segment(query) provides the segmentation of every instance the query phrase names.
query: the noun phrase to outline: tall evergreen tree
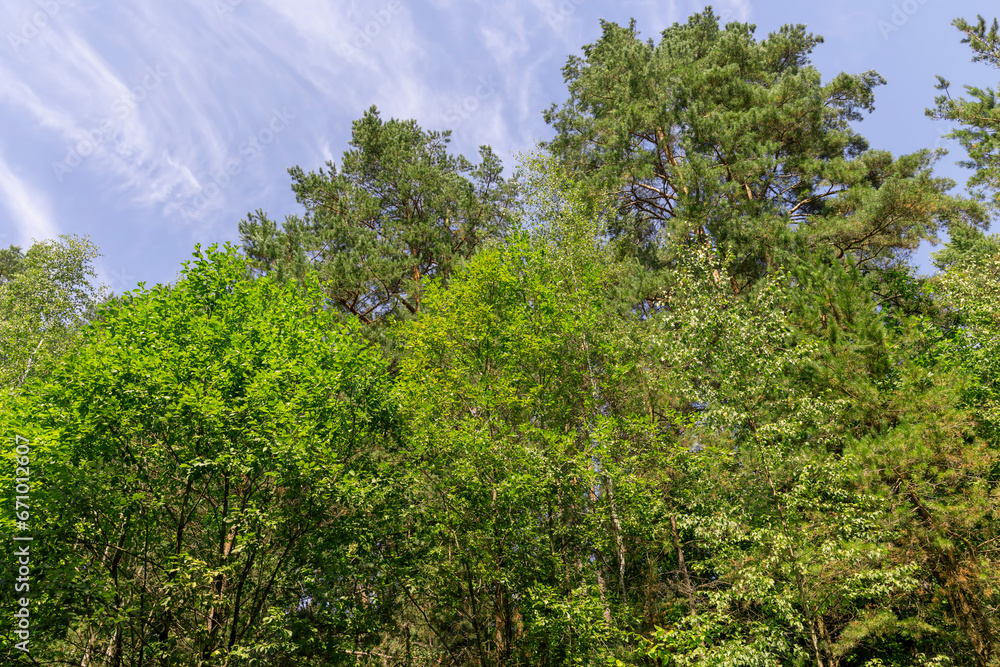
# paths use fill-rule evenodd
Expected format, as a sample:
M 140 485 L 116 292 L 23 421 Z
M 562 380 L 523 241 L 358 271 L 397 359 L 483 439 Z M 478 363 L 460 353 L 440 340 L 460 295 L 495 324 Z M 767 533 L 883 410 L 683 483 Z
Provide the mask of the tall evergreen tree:
M 959 163 L 974 170 L 975 174 L 969 179 L 969 186 L 981 197 L 991 201 L 994 206 L 1000 206 L 1000 107 L 997 102 L 997 90 L 966 85 L 966 91 L 972 99 L 952 98 L 949 89 L 951 84 L 941 76 L 937 88 L 945 93 L 935 98 L 936 106 L 932 109 L 927 109 L 926 113 L 933 118 L 957 122 L 961 126 L 947 135 L 958 140 L 968 153 L 969 159 Z M 995 68 L 1000 68 L 1000 35 L 996 18 L 989 26 L 983 16 L 977 16 L 977 21 L 974 25 L 960 18 L 954 20 L 953 25 L 966 36 L 961 41 L 968 44 L 974 53 L 973 61 L 986 63 Z
M 831 250 L 838 258 L 866 267 L 890 266 L 946 224 L 959 218 L 981 226 L 981 215 L 973 205 L 945 195 L 952 182 L 930 174 L 935 155 L 926 150 L 898 158 L 870 147 L 851 125 L 874 108 L 874 88 L 885 81 L 876 73 L 840 74 L 824 84 L 808 57 L 822 39 L 807 32 L 803 25 L 787 25 L 760 42 L 753 38 L 754 25 L 733 23 L 721 28 L 711 8 L 665 30 L 659 43 L 640 41 L 634 22 L 627 27 L 604 22 L 601 38 L 583 49 L 583 57 L 571 57 L 563 70 L 570 99 L 545 113 L 558 134 L 548 147 L 596 190 L 616 192 L 619 214 L 612 232 L 621 240 L 623 249 L 654 269 L 671 262 L 671 248 L 704 243 L 734 257 L 729 270 L 732 290 L 741 291 L 790 255 Z
M 239 229 L 245 251 L 259 270 L 276 272 L 279 277 L 300 276 L 308 266 L 316 268 L 332 306 L 368 324 L 419 312 L 425 278 L 446 277 L 486 239 L 504 233 L 510 188 L 501 176 L 502 164 L 487 146 L 480 147 L 480 164 L 447 153 L 450 132 L 423 131 L 414 120 L 382 120 L 374 105 L 352 127 L 351 149 L 345 152 L 339 170 L 331 160 L 324 171 L 306 173 L 299 167 L 290 169 L 297 201 L 305 207 L 304 215 L 289 215 L 280 227 L 259 210 L 240 223 Z

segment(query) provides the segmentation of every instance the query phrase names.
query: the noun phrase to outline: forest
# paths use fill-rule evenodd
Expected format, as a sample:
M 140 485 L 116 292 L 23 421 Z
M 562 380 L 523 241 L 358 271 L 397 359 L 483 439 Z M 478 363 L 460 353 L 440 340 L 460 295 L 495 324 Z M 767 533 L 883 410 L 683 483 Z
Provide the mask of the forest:
M 84 667 L 211 666 L 547 667 L 559 665 L 885 667 L 1000 666 L 1000 238 L 988 230 L 1000 207 L 1000 108 L 993 90 L 941 83 L 928 111 L 962 145 L 970 179 L 964 190 L 933 172 L 943 149 L 896 156 L 870 145 L 856 129 L 884 80 L 874 71 L 823 78 L 809 61 L 823 39 L 794 24 L 758 39 L 751 24 L 721 22 L 709 8 L 643 42 L 637 26 L 603 22 L 600 38 L 565 63 L 566 101 L 543 111 L 554 137 L 506 168 L 487 145 L 474 160 L 449 152 L 449 131 L 424 130 L 415 120 L 384 119 L 374 106 L 353 123 L 348 151 L 319 170 L 288 169 L 300 212 L 277 221 L 259 209 L 238 223 L 239 244 L 197 245 L 175 282 L 114 294 L 97 284 L 94 243 L 76 235 L 0 250 L 0 520 L 7 546 L 0 578 L 0 664 Z M 953 22 L 972 59 L 995 72 L 1000 66 L 997 21 Z M 932 275 L 921 275 L 911 258 L 920 243 L 940 241 Z

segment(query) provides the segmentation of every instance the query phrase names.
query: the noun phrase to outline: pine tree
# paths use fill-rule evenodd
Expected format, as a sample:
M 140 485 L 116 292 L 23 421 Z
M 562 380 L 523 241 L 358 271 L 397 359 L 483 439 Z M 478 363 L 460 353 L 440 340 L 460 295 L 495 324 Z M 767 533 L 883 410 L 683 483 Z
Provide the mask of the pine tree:
M 850 126 L 874 108 L 874 88 L 885 81 L 874 70 L 855 75 L 842 73 L 824 84 L 808 56 L 823 39 L 808 33 L 803 25 L 788 25 L 757 42 L 752 24 L 731 23 L 722 28 L 710 8 L 664 31 L 659 44 L 640 41 L 634 22 L 627 27 L 605 22 L 600 40 L 583 48 L 583 57 L 571 57 L 563 70 L 570 97 L 562 107 L 553 106 L 545 115 L 558 134 L 548 147 L 597 192 L 615 191 L 619 210 L 613 233 L 624 250 L 655 271 L 671 263 L 675 248 L 704 244 L 734 258 L 730 265 L 731 288 L 739 293 L 789 257 L 831 251 L 839 258 L 864 268 L 883 268 L 897 263 L 942 226 L 958 219 L 982 226 L 981 213 L 971 203 L 946 195 L 952 183 L 930 173 L 936 156 L 928 149 L 897 158 L 882 150 L 875 150 Z
M 997 101 L 997 92 L 987 88 L 966 86 L 966 91 L 974 99 L 952 98 L 949 91 L 950 83 L 939 75 L 938 89 L 945 93 L 935 99 L 936 107 L 925 111 L 932 118 L 959 122 L 962 127 L 945 136 L 957 139 L 968 152 L 969 159 L 958 164 L 977 170 L 967 184 L 982 198 L 990 200 L 994 207 L 1000 206 L 1000 111 Z M 974 53 L 973 62 L 983 62 L 1000 69 L 1000 35 L 996 18 L 989 27 L 982 16 L 978 16 L 976 25 L 971 24 L 960 18 L 954 20 L 952 24 L 966 36 L 961 42 L 969 44 Z
M 300 277 L 308 266 L 315 266 L 333 307 L 368 324 L 419 312 L 425 278 L 449 275 L 457 264 L 471 255 L 483 240 L 504 233 L 510 188 L 501 175 L 502 165 L 487 146 L 480 147 L 480 164 L 447 153 L 450 132 L 423 131 L 414 120 L 383 120 L 374 106 L 352 125 L 351 149 L 345 152 L 339 170 L 331 160 L 327 170 L 306 173 L 299 167 L 290 169 L 297 201 L 305 207 L 304 215 L 290 215 L 280 227 L 259 210 L 238 226 L 244 248 L 260 271 L 275 271 L 279 277 Z

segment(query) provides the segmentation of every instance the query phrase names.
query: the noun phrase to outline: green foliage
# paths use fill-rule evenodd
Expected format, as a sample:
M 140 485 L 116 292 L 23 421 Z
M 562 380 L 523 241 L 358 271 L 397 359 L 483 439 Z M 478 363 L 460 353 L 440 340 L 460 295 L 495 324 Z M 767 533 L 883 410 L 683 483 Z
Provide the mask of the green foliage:
M 1000 238 L 996 235 L 987 235 L 978 229 L 972 227 L 956 226 L 950 230 L 950 239 L 943 249 L 933 254 L 934 265 L 940 270 L 970 262 L 980 262 L 1000 254 Z
M 885 81 L 873 71 L 857 75 L 840 74 L 824 84 L 808 57 L 822 39 L 807 33 L 804 26 L 785 26 L 762 41 L 753 39 L 753 25 L 733 23 L 721 28 L 710 8 L 664 31 L 659 44 L 640 41 L 634 22 L 627 27 L 604 22 L 601 39 L 583 48 L 583 57 L 571 57 L 563 71 L 571 97 L 561 108 L 552 107 L 545 116 L 558 133 L 548 148 L 596 192 L 614 192 L 619 212 L 611 229 L 624 253 L 657 270 L 669 265 L 678 248 L 707 243 L 732 259 L 728 268 L 734 291 L 743 290 L 792 255 L 830 251 L 859 265 L 886 266 L 909 254 L 922 239 L 933 239 L 940 226 L 960 219 L 982 226 L 982 212 L 970 202 L 945 195 L 952 182 L 930 175 L 935 156 L 926 150 L 895 159 L 885 151 L 873 150 L 850 126 L 873 108 L 873 89 Z
M 942 332 L 939 348 L 942 360 L 949 369 L 961 369 L 967 380 L 956 386 L 962 390 L 963 405 L 973 410 L 981 437 L 994 444 L 1000 444 L 1000 348 L 1000 254 L 944 272 L 935 283 L 937 294 L 950 316 L 947 329 Z
M 0 388 L 18 387 L 33 376 L 43 375 L 53 360 L 71 348 L 76 333 L 84 323 L 95 316 L 97 306 L 107 298 L 106 289 L 94 287 L 93 280 L 96 276 L 92 266 L 93 259 L 98 256 L 97 248 L 87 239 L 71 236 L 62 236 L 59 241 L 45 241 L 36 243 L 25 253 L 15 246 L 0 251 Z
M 419 311 L 425 278 L 446 277 L 486 239 L 501 235 L 507 224 L 505 213 L 511 193 L 501 176 L 501 163 L 487 146 L 480 147 L 480 164 L 447 153 L 450 132 L 426 132 L 413 121 L 382 120 L 374 106 L 352 125 L 351 150 L 345 151 L 339 171 L 333 162 L 327 164 L 328 169 L 306 174 L 300 167 L 290 169 L 297 201 L 307 209 L 303 216 L 289 215 L 280 227 L 259 211 L 239 224 L 244 248 L 258 270 L 276 272 L 279 278 L 301 276 L 308 266 L 316 268 L 331 305 L 367 324 Z
M 872 106 L 878 74 L 840 75 L 824 84 L 808 58 L 821 39 L 794 25 L 755 41 L 752 25 L 719 23 L 708 9 L 665 31 L 659 44 L 639 42 L 635 28 L 605 23 L 602 37 L 566 66 L 570 100 L 546 115 L 559 132 L 544 154 L 526 156 L 510 183 L 488 149 L 478 167 L 446 153 L 447 136 L 366 112 L 340 167 L 314 174 L 292 169 L 293 188 L 307 212 L 278 226 L 259 212 L 240 225 L 245 252 L 199 248 L 176 283 L 129 293 L 91 318 L 86 268 L 93 248 L 71 242 L 0 251 L 0 283 L 9 391 L 0 395 L 0 439 L 31 442 L 31 517 L 24 526 L 3 514 L 0 526 L 32 541 L 32 658 L 42 665 L 345 665 L 454 666 L 643 665 L 992 666 L 1000 659 L 996 620 L 1000 610 L 1000 257 L 980 203 L 948 195 L 928 150 L 897 158 L 869 147 L 850 125 Z M 951 233 L 934 277 L 919 277 L 905 255 L 944 224 Z M 995 140 L 987 108 L 941 100 L 938 108 L 971 129 L 962 140 Z M 996 31 L 957 22 L 982 60 L 996 64 Z M 992 148 L 977 146 L 979 198 L 992 187 Z M 15 466 L 7 445 L 0 503 L 13 505 Z M 19 659 L 8 633 L 2 659 Z
M 1000 139 L 997 134 L 1000 127 L 1000 108 L 997 104 L 997 93 L 989 88 L 966 86 L 966 91 L 973 99 L 952 98 L 949 91 L 950 83 L 939 75 L 938 89 L 945 93 L 935 98 L 936 107 L 926 110 L 927 115 L 933 118 L 958 122 L 962 126 L 945 136 L 958 139 L 970 158 L 958 164 L 974 169 L 975 173 L 968 181 L 969 188 L 981 198 L 991 201 L 994 207 L 1000 205 Z M 1000 41 L 997 19 L 989 27 L 983 16 L 977 16 L 977 24 L 971 24 L 960 18 L 954 20 L 953 25 L 965 35 L 962 42 L 967 43 L 974 52 L 973 61 L 986 63 L 1000 69 Z
M 379 473 L 380 452 L 391 445 L 395 428 L 382 361 L 362 344 L 356 331 L 323 309 L 319 285 L 312 279 L 282 286 L 271 278 L 252 279 L 248 262 L 231 249 L 197 251 L 176 284 L 134 291 L 86 332 L 85 343 L 56 368 L 46 382 L 30 383 L 4 406 L 1 432 L 8 443 L 17 435 L 32 441 L 32 530 L 34 550 L 32 650 L 37 659 L 105 664 L 278 665 L 294 656 L 335 656 L 364 640 L 366 607 L 357 599 L 361 573 L 349 570 L 353 554 L 365 554 L 367 530 L 375 523 L 384 532 L 395 487 Z M 4 468 L 4 505 L 13 505 L 10 460 Z M 303 623 L 300 612 L 310 605 L 317 611 Z
M 432 557 L 420 570 L 409 595 L 413 615 L 423 619 L 423 632 L 454 657 L 466 649 L 483 660 L 517 663 L 594 664 L 621 642 L 622 621 L 629 616 L 625 595 L 626 529 L 620 521 L 637 490 L 632 468 L 649 443 L 649 428 L 630 423 L 632 398 L 621 391 L 636 374 L 620 329 L 608 329 L 607 250 L 572 185 L 536 167 L 527 169 L 528 207 L 537 232 L 514 231 L 509 243 L 482 251 L 444 287 L 439 281 L 428 288 L 421 317 L 405 326 L 406 349 L 399 378 L 406 413 L 415 430 L 413 467 L 424 471 L 425 513 L 420 518 Z M 452 623 L 456 616 L 470 620 L 461 630 Z M 443 614 L 434 619 L 424 609 Z

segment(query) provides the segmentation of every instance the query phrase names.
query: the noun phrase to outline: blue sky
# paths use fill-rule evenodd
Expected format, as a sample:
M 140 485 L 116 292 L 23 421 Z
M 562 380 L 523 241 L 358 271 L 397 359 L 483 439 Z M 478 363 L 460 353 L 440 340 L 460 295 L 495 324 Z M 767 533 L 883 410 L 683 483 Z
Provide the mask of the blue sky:
M 4 0 L 0 12 L 0 245 L 21 244 L 69 233 L 89 236 L 100 248 L 99 277 L 116 291 L 173 279 L 196 243 L 238 241 L 237 224 L 248 212 L 262 209 L 278 220 L 297 210 L 286 169 L 297 164 L 308 171 L 340 158 L 350 137 L 350 123 L 375 103 L 384 117 L 415 118 L 424 129 L 453 130 L 452 149 L 474 159 L 479 144 L 490 144 L 511 171 L 517 154 L 552 136 L 540 112 L 567 97 L 560 71 L 568 56 L 598 37 L 600 18 L 626 24 L 633 16 L 643 36 L 657 39 L 661 30 L 701 10 L 707 3 L 675 1 L 503 0 L 488 2 L 449 0 L 195 0 L 102 2 L 98 0 Z M 924 108 L 933 105 L 935 74 L 946 76 L 959 94 L 964 83 L 996 87 L 1000 72 L 970 61 L 970 52 L 950 23 L 955 17 L 996 16 L 996 4 L 983 1 L 897 0 L 845 0 L 835 3 L 728 0 L 711 4 L 724 19 L 755 23 L 759 39 L 786 23 L 801 23 L 825 38 L 812 59 L 826 81 L 840 72 L 879 71 L 889 83 L 876 91 L 876 110 L 858 128 L 875 147 L 901 154 L 927 147 L 952 148 L 937 171 L 964 184 L 968 172 L 954 165 L 962 150 L 939 137 L 949 128 L 924 116 Z M 920 265 L 929 270 L 926 247 L 917 254 Z

